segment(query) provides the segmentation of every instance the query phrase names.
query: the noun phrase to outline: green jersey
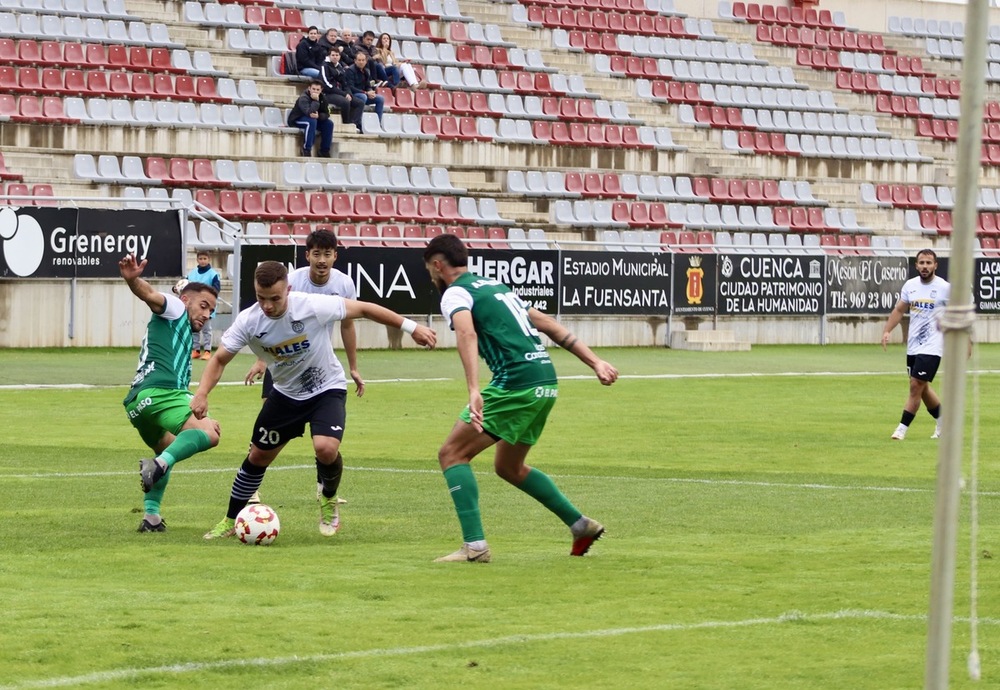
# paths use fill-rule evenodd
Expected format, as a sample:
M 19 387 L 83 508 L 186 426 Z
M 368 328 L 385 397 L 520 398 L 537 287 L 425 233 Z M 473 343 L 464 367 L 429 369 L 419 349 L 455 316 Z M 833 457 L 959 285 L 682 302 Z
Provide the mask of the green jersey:
M 503 283 L 468 272 L 458 277 L 442 295 L 441 306 L 442 314 L 453 328 L 452 317 L 458 311 L 467 310 L 471 311 L 478 340 L 478 352 L 494 375 L 490 385 L 506 390 L 518 390 L 557 383 L 556 373 L 549 355 L 528 315 L 528 306 Z
M 164 293 L 166 302 L 163 314 L 153 314 L 148 324 L 141 346 L 137 369 L 128 394 L 124 401 L 126 405 L 135 399 L 142 390 L 149 388 L 176 390 L 188 390 L 191 377 L 192 330 L 184 303 L 176 297 Z

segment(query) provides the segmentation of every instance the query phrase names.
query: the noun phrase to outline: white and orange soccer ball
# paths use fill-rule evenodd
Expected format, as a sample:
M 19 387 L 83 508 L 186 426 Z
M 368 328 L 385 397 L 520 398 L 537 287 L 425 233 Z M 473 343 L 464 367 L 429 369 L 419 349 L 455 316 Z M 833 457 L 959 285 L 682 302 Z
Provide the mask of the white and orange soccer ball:
M 239 540 L 245 544 L 266 546 L 271 544 L 279 534 L 280 528 L 280 521 L 275 511 L 267 505 L 261 504 L 254 504 L 245 506 L 237 516 L 235 522 L 235 533 Z

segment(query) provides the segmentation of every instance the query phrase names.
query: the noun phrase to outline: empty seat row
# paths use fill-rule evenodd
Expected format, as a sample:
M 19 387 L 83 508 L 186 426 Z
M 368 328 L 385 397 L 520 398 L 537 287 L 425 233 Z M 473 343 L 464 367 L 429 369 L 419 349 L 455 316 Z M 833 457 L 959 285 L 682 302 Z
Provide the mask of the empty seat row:
M 531 5 L 526 8 L 524 18 L 526 23 L 541 26 L 548 29 L 578 30 L 588 32 L 607 32 L 637 35 L 684 38 L 695 38 L 703 35 L 716 36 L 710 20 L 687 17 L 657 15 L 598 10 L 586 8 L 577 9 L 546 7 Z
M 58 204 L 50 198 L 53 197 L 53 189 L 51 184 L 36 184 L 30 185 L 19 182 L 10 182 L 4 183 L 0 182 L 0 205 L 17 206 L 54 206 Z
M 869 115 L 801 111 L 761 108 L 763 109 L 743 108 L 740 117 L 744 127 L 769 132 L 828 134 L 851 136 L 885 137 L 889 135 L 878 130 L 876 117 Z
M 47 39 L 142 45 L 150 47 L 182 48 L 183 44 L 171 41 L 166 24 L 152 23 L 148 25 L 142 21 L 125 22 L 119 19 L 84 18 L 46 14 L 42 15 L 26 13 L 0 12 L 0 36 L 33 39 Z
M 18 96 L 0 93 L 0 122 L 5 121 L 32 123 L 59 124 L 71 124 L 80 123 L 79 119 L 66 112 L 62 98 L 55 96 L 47 96 L 41 97 L 24 94 Z
M 261 179 L 256 161 L 252 160 L 235 161 L 227 159 L 196 159 L 190 163 L 185 159 L 171 159 L 165 166 L 163 158 L 156 157 L 147 158 L 145 163 L 137 156 L 122 156 L 121 161 L 114 154 L 99 155 L 97 159 L 91 154 L 75 154 L 73 164 L 73 173 L 77 178 L 105 184 L 130 185 L 143 185 L 178 184 L 186 186 L 205 186 L 247 188 L 275 188 L 275 183 Z
M 242 191 L 224 189 L 217 193 L 213 190 L 200 189 L 194 192 L 194 200 L 207 209 L 225 218 L 240 220 L 327 219 L 331 218 L 372 222 L 398 221 L 421 223 L 449 222 L 466 224 L 509 225 L 514 223 L 499 216 L 495 198 L 481 198 L 406 194 L 324 193 Z
M 807 88 L 797 82 L 791 68 L 724 62 L 630 56 L 602 55 L 594 56 L 594 67 L 597 72 L 615 77 L 629 77 L 639 79 L 664 79 L 680 81 L 703 82 L 765 87 Z M 652 97 L 648 91 L 646 97 Z
M 528 6 L 563 8 L 574 8 L 581 7 L 591 10 L 602 10 L 608 12 L 614 11 L 650 15 L 664 14 L 668 16 L 676 14 L 673 0 L 526 0 L 523 5 Z
M 413 113 L 386 113 L 380 121 L 374 113 L 365 112 L 362 120 L 364 132 L 388 138 L 450 139 L 518 144 L 550 144 L 562 146 L 617 147 L 643 148 L 670 151 L 681 151 L 687 148 L 674 142 L 669 128 L 629 125 L 568 123 L 505 117 L 498 120 L 488 117 L 462 117 L 425 115 L 419 116 Z
M 863 203 L 889 208 L 894 206 L 899 207 L 942 209 L 950 209 L 954 207 L 954 188 L 946 186 L 922 185 L 876 185 L 872 183 L 861 183 L 860 188 L 860 196 Z M 1000 189 L 989 187 L 981 187 L 978 191 L 977 208 L 989 211 L 1000 211 Z M 904 192 L 908 203 L 901 203 Z
M 948 211 L 921 210 L 907 209 L 904 213 L 904 229 L 911 232 L 916 232 L 928 235 L 949 235 L 954 231 L 952 212 Z M 993 212 L 979 212 L 977 216 L 976 235 L 981 236 L 991 236 L 995 238 L 1000 235 L 1000 214 Z
M 840 30 L 847 26 L 842 12 L 834 12 L 799 6 L 778 6 L 754 3 L 734 2 L 720 2 L 719 11 L 721 17 L 752 23 L 763 23 Z
M 299 130 L 287 127 L 285 116 L 280 108 L 271 106 L 262 108 L 254 105 L 222 105 L 206 102 L 202 103 L 116 99 L 67 97 L 65 101 L 65 112 L 67 117 L 85 124 L 124 126 L 202 127 L 243 131 L 255 131 L 290 132 Z
M 916 37 L 954 38 L 963 39 L 965 34 L 963 22 L 933 19 L 926 19 L 922 17 L 898 16 L 888 16 L 887 27 L 889 32 Z
M 150 72 L 168 72 L 181 73 L 185 71 L 172 63 L 171 51 L 166 48 L 147 48 L 143 46 L 106 45 L 99 43 L 64 42 L 53 40 L 39 41 L 27 39 L 0 38 L 0 60 L 2 64 L 51 67 L 117 69 Z
M 448 42 L 455 43 L 481 44 L 491 47 L 505 47 L 509 48 L 516 47 L 517 44 L 503 39 L 500 27 L 496 24 L 481 24 L 477 22 L 462 23 L 458 22 L 453 22 L 448 25 Z
M 959 136 L 959 121 L 954 119 L 920 118 L 916 124 L 916 134 L 942 141 L 957 141 Z M 982 140 L 987 143 L 1000 143 L 1000 122 L 984 122 L 982 129 Z
M 538 94 L 592 98 L 597 98 L 587 90 L 580 75 L 567 75 L 537 71 L 519 71 L 484 69 L 470 67 L 460 68 L 452 66 L 442 68 L 438 65 L 429 65 L 424 68 L 424 79 L 431 85 L 444 89 L 459 90 L 465 92 L 484 92 L 506 94 L 517 92 L 529 94 Z
M 228 103 L 230 99 L 220 94 L 214 78 L 206 76 L 174 75 L 167 73 L 150 74 L 139 72 L 110 72 L 102 70 L 87 70 L 23 67 L 19 68 L 0 66 L 0 92 L 17 93 L 44 93 L 52 95 L 63 95 L 129 98 L 133 99 L 146 98 Z M 231 81 L 231 85 L 235 91 L 235 82 Z
M 826 206 L 826 202 L 813 196 L 810 182 L 805 180 L 735 179 L 658 175 L 642 175 L 610 173 L 577 173 L 557 171 L 531 171 L 509 170 L 505 182 L 505 190 L 512 193 L 534 196 L 568 198 L 590 196 L 637 198 L 646 200 L 699 202 L 718 201 L 743 202 L 755 205 L 777 205 Z M 597 193 L 598 186 L 604 193 Z
M 284 185 L 305 189 L 316 189 L 379 192 L 399 192 L 445 194 L 465 194 L 467 189 L 453 185 L 447 168 L 415 166 L 409 168 L 401 165 L 388 166 L 377 164 L 372 165 L 310 162 L 305 163 L 288 161 L 282 164 L 282 181 Z
M 508 249 L 507 231 L 500 227 L 422 225 L 370 224 L 357 225 L 350 223 L 333 224 L 325 223 L 296 223 L 278 222 L 266 223 L 255 221 L 246 223 L 242 239 L 249 244 L 265 244 L 280 245 L 297 244 L 304 245 L 309 234 L 315 230 L 324 229 L 334 233 L 341 247 L 424 247 L 432 237 L 445 233 L 454 234 L 463 238 L 471 249 L 481 248 Z M 192 234 L 194 227 L 193 223 L 188 225 L 188 245 L 198 247 L 203 241 L 200 230 L 197 235 Z M 208 226 L 207 231 L 210 236 L 214 233 L 214 228 Z
M 871 237 L 867 235 L 837 234 L 805 235 L 738 231 L 731 234 L 727 231 L 719 231 L 714 235 L 718 253 L 734 250 L 748 250 L 752 253 L 771 254 L 818 253 L 842 256 L 858 255 L 869 256 L 880 254 L 888 254 L 885 237 Z
M 569 97 L 509 94 L 489 93 L 468 93 L 461 91 L 397 89 L 394 94 L 389 88 L 379 92 L 384 96 L 386 106 L 394 112 L 448 113 L 458 115 L 467 115 L 592 122 L 608 121 L 622 124 L 639 122 L 630 116 L 627 104 L 623 101 L 610 102 L 603 99 L 580 99 Z
M 698 39 L 683 39 L 619 35 L 616 44 L 617 50 L 605 51 L 588 51 L 600 53 L 632 55 L 646 57 L 753 65 L 767 65 L 766 61 L 758 59 L 751 44 L 728 41 L 717 41 Z M 557 29 L 553 34 L 553 42 L 558 49 L 572 49 L 579 53 L 584 47 L 577 48 L 569 43 L 569 36 L 565 36 L 566 46 L 560 45 L 557 41 L 562 42 L 563 37 Z
M 894 54 L 895 50 L 886 46 L 883 37 L 879 34 L 871 33 L 816 29 L 761 25 L 756 27 L 756 37 L 758 41 L 784 46 L 814 48 L 837 51 L 858 51 L 863 53 Z
M 888 74 L 906 77 L 912 76 L 919 77 L 933 77 L 934 73 L 924 69 L 921 58 L 917 57 L 913 58 L 884 54 L 847 51 L 843 50 L 838 53 L 840 66 L 844 69 Z M 832 51 L 817 51 L 825 55 Z M 828 59 L 823 59 L 828 63 Z
M 920 153 L 916 141 L 884 138 L 830 135 L 792 134 L 723 130 L 722 143 L 724 149 L 741 153 L 754 153 L 768 155 L 789 155 L 811 157 L 862 160 L 882 160 L 892 162 L 910 162 L 921 163 L 932 162 L 933 158 Z
M 121 19 L 135 19 L 127 11 L 124 0 L 4 0 L 1 6 L 6 9 L 48 14 Z

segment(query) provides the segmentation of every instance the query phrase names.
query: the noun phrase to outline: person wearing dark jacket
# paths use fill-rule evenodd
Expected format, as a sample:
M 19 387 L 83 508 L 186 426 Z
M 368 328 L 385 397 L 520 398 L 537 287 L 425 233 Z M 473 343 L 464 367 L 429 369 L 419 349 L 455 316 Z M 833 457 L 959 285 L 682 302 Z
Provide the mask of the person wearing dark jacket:
M 352 94 L 353 99 L 358 100 L 363 104 L 373 103 L 380 123 L 382 120 L 384 104 L 384 98 L 376 93 L 376 88 L 367 71 L 367 54 L 358 51 L 353 65 L 345 71 L 345 80 Z
M 320 33 L 318 28 L 310 25 L 305 36 L 301 39 L 296 47 L 296 62 L 299 74 L 315 79 L 319 78 L 322 65 L 326 58 L 325 49 L 319 44 Z
M 332 50 L 324 63 L 322 72 L 323 92 L 329 105 L 340 110 L 343 123 L 352 123 L 361 131 L 361 119 L 364 109 L 364 102 L 354 99 L 345 77 L 345 70 L 341 64 L 341 56 L 338 50 Z
M 335 45 L 339 42 L 339 29 L 332 27 L 327 29 L 326 33 L 321 36 L 318 40 L 319 45 L 325 50 L 327 54 L 334 49 Z M 338 52 L 341 49 L 337 48 Z
M 340 50 L 342 57 L 342 63 L 346 68 L 354 64 L 354 59 L 357 52 L 358 45 L 355 41 L 355 38 L 351 29 L 345 28 L 340 32 L 340 37 L 333 45 Z
M 362 36 L 360 41 L 356 44 L 358 52 L 364 52 L 368 58 L 366 68 L 368 72 L 370 79 L 375 82 L 375 86 L 383 86 L 387 84 L 388 78 L 386 70 L 375 58 L 376 54 L 375 49 L 375 34 L 371 31 L 365 31 Z
M 320 157 L 330 157 L 332 144 L 333 124 L 329 117 L 329 106 L 322 92 L 323 84 L 318 81 L 312 81 L 307 88 L 299 97 L 290 112 L 288 119 L 289 126 L 297 127 L 303 130 L 304 140 L 302 155 L 306 157 L 311 157 L 318 129 L 320 135 Z

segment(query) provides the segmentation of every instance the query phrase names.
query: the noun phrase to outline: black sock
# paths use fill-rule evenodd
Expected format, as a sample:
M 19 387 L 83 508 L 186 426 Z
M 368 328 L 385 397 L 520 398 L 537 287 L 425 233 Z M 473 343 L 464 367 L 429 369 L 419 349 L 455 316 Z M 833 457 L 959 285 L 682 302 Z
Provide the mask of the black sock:
M 935 419 L 939 419 L 941 410 L 940 403 L 938 406 L 932 409 L 928 408 L 929 414 Z
M 342 456 L 339 452 L 336 458 L 331 464 L 323 464 L 316 460 L 318 480 L 323 484 L 322 493 L 324 497 L 329 498 L 336 496 L 342 476 L 343 464 Z
M 915 413 L 904 410 L 902 414 L 901 420 L 901 424 L 908 427 L 915 418 Z
M 243 462 L 233 483 L 227 517 L 233 520 L 246 505 L 248 501 L 260 486 L 267 468 L 255 466 L 249 462 L 249 455 Z

